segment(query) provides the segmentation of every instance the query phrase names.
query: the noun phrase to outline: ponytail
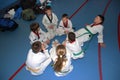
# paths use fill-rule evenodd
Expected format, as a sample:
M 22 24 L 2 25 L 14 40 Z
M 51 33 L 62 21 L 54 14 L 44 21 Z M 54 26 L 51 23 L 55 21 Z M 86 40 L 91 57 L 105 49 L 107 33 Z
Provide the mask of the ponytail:
M 66 50 L 64 46 L 62 45 L 58 45 L 56 49 L 57 55 L 58 57 L 54 65 L 54 69 L 56 72 L 60 72 L 63 66 L 63 62 L 67 61 L 66 60 L 66 55 L 65 57 L 66 53 Z

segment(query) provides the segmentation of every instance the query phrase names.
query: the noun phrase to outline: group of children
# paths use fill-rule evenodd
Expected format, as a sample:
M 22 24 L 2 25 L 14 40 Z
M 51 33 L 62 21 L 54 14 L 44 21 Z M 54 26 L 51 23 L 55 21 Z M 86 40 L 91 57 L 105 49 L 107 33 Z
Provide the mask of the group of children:
M 83 43 L 90 40 L 93 36 L 94 35 L 98 33 L 98 44 L 99 42 L 101 46 L 104 47 L 105 45 L 103 41 L 103 27 L 102 23 L 104 22 L 104 17 L 101 15 L 96 16 L 93 23 L 89 25 L 85 25 L 87 26 L 76 31 L 75 32 L 72 28 L 72 23 L 68 17 L 67 13 L 62 15 L 62 21 L 61 19 L 59 26 L 58 24 L 58 20 L 57 16 L 53 13 L 51 7 L 47 6 L 45 10 L 45 14 L 46 13 L 43 17 L 43 18 L 42 22 L 44 26 L 47 30 L 47 32 L 44 32 L 40 27 L 39 23 L 32 23 L 30 26 L 31 32 L 29 37 L 31 46 L 32 46 L 28 53 L 26 63 L 26 69 L 30 71 L 32 75 L 38 75 L 42 74 L 48 65 L 53 61 L 53 67 L 56 76 L 64 76 L 71 72 L 73 70 L 73 66 L 71 62 L 72 58 L 73 59 L 83 58 L 84 56 L 84 52 L 81 47 L 81 46 L 85 45 Z M 60 36 L 65 34 L 67 36 L 66 39 L 67 40 L 64 40 L 62 44 L 57 40 L 53 41 L 52 43 L 52 47 L 48 52 L 48 49 L 47 48 L 49 44 L 51 39 L 52 39 L 56 36 Z

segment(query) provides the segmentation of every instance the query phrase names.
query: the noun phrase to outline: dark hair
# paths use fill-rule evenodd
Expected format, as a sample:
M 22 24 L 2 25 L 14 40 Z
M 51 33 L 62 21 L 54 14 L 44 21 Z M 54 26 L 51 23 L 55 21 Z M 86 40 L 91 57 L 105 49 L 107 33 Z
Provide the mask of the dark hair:
M 41 51 L 41 45 L 42 45 L 40 41 L 37 41 L 33 43 L 32 46 L 32 51 L 35 53 L 37 53 Z
M 63 61 L 64 63 L 67 59 L 66 58 L 66 49 L 64 45 L 58 45 L 56 49 L 57 56 L 58 56 L 57 60 L 54 65 L 54 69 L 56 72 L 60 72 L 63 66 Z
M 63 14 L 62 17 L 63 19 L 64 17 L 68 18 L 68 14 Z
M 104 20 L 104 16 L 102 15 L 96 15 L 100 17 L 101 21 L 100 25 L 101 24 L 103 24 Z
M 73 32 L 69 32 L 68 35 L 68 39 L 70 42 L 74 42 L 76 37 L 75 33 Z
M 34 32 L 39 28 L 39 23 L 35 23 L 37 22 L 33 23 L 30 25 L 30 30 Z
M 51 6 L 46 6 L 45 8 L 45 12 L 47 10 L 52 10 Z

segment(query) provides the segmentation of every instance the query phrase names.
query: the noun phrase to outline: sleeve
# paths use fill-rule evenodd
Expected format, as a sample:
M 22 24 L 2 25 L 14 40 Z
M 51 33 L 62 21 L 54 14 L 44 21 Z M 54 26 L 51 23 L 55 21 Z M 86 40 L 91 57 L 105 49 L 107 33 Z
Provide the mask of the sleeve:
M 48 28 L 49 23 L 48 25 L 46 15 L 44 15 L 42 20 L 42 24 L 46 27 L 44 28 Z
M 31 44 L 35 42 L 36 40 L 37 42 L 37 40 L 33 33 L 31 32 L 29 36 L 29 38 L 31 42 Z
M 45 34 L 47 34 L 41 29 L 40 28 L 40 33 Z
M 54 47 L 50 49 L 50 56 L 53 61 L 54 63 L 57 57 L 55 50 L 55 47 Z
M 67 54 L 66 56 L 68 60 L 71 60 L 72 54 L 71 50 L 69 50 L 66 46 Z
M 31 53 L 31 49 L 30 49 L 27 55 L 26 64 L 27 66 L 31 66 L 29 64 L 30 61 L 31 63 L 30 59 L 31 61 L 30 57 L 31 57 L 30 51 Z
M 62 20 L 61 20 L 58 27 L 63 27 L 63 23 Z
M 67 30 L 72 31 L 72 24 L 71 20 L 68 20 L 68 25 L 69 29 Z
M 57 16 L 53 13 L 54 19 L 54 24 L 57 25 L 58 24 L 58 20 Z
M 41 35 L 42 33 L 45 37 L 46 39 L 48 37 L 46 32 L 45 32 L 41 29 L 40 28 Z
M 49 55 L 48 50 L 44 50 L 45 56 L 48 58 L 51 56 Z
M 48 33 L 43 31 L 44 30 L 40 29 L 40 35 L 44 37 L 42 38 L 40 38 L 39 41 L 43 42 L 48 40 Z M 41 41 L 41 39 L 42 39 L 42 40 Z
M 98 30 L 98 34 L 97 39 L 98 37 L 98 43 L 103 43 L 103 26 L 101 26 Z

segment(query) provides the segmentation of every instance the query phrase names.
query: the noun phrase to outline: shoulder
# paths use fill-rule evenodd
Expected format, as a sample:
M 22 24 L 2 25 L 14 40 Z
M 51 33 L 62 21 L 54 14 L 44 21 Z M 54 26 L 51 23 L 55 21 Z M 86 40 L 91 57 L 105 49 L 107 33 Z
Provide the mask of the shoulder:
M 46 15 L 46 14 L 44 14 L 43 19 L 48 17 Z
M 31 36 L 35 35 L 31 30 L 30 35 Z
M 30 33 L 31 34 L 29 35 L 34 34 L 32 30 Z
M 69 20 L 68 18 L 68 22 L 71 22 L 70 18 Z
M 32 49 L 30 49 L 28 53 L 28 56 L 32 55 L 33 53 Z
M 99 24 L 101 25 L 96 25 L 96 28 L 101 29 L 105 28 L 102 26 L 104 25 Z
M 30 48 L 29 53 L 33 53 L 32 48 L 31 50 Z
M 39 28 L 40 31 L 43 31 L 41 30 L 43 29 Z
M 55 16 L 56 16 L 56 14 L 52 12 L 52 15 Z
M 69 57 L 70 57 L 72 52 L 66 47 L 66 56 Z
M 60 24 L 64 23 L 62 22 L 64 21 L 60 20 Z
M 95 26 L 97 27 L 101 27 L 102 29 L 103 25 L 101 24 Z

